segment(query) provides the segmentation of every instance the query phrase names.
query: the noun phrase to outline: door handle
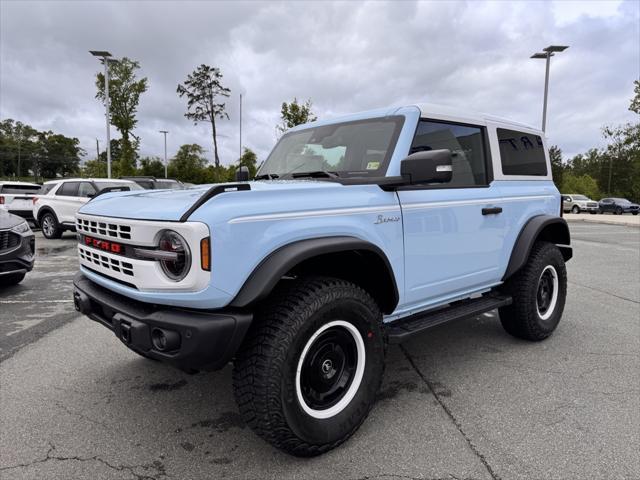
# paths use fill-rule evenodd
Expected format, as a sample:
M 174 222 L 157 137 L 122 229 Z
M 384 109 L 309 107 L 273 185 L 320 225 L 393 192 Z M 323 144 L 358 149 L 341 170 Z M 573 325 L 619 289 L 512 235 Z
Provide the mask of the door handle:
M 498 214 L 502 212 L 502 208 L 500 207 L 488 207 L 482 209 L 482 215 L 491 215 Z

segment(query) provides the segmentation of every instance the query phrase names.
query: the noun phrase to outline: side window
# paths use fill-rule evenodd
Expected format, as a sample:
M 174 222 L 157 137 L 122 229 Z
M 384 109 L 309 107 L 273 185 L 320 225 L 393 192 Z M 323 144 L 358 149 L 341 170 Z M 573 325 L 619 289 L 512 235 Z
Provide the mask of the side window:
M 55 183 L 51 183 L 49 184 L 45 184 L 43 185 L 38 193 L 40 195 L 45 195 L 49 193 L 57 184 Z
M 79 187 L 78 194 L 77 196 L 81 197 L 85 197 L 94 196 L 96 192 L 96 191 L 92 184 L 88 182 L 81 182 Z
M 77 196 L 78 189 L 79 185 L 79 182 L 64 182 L 62 186 L 57 190 L 56 195 L 63 196 Z
M 503 175 L 523 175 L 546 176 L 548 172 L 543 143 L 540 136 L 512 130 L 497 128 Z
M 487 184 L 486 159 L 484 136 L 484 131 L 482 127 L 471 126 L 424 120 L 420 120 L 411 148 L 409 153 L 431 150 L 449 149 L 452 154 L 452 179 L 450 183 L 445 184 L 445 186 L 474 186 Z

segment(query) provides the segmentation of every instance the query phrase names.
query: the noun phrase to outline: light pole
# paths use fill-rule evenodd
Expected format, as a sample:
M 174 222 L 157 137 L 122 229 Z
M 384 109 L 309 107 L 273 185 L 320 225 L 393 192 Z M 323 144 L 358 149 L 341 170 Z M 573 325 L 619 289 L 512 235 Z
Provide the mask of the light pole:
M 241 167 L 242 165 L 242 94 L 240 94 L 239 101 L 239 163 Z
M 543 110 L 542 123 L 542 127 L 543 133 L 546 129 L 546 117 L 547 111 L 548 89 L 549 80 L 550 60 L 551 57 L 554 56 L 554 52 L 562 52 L 570 47 L 567 46 L 552 45 L 543 49 L 543 53 L 537 53 L 533 54 L 530 58 L 535 59 L 546 59 L 545 86 L 544 91 Z
M 107 177 L 111 179 L 111 163 L 110 140 L 110 116 L 109 79 L 109 72 L 108 68 L 109 58 L 113 56 L 107 51 L 89 51 L 93 56 L 102 58 L 105 69 L 105 106 L 106 128 L 106 141 L 107 163 Z
M 168 131 L 162 130 L 158 132 L 164 134 L 164 153 L 165 179 L 168 178 L 167 173 L 167 165 L 168 167 L 167 160 L 167 147 L 166 138 Z

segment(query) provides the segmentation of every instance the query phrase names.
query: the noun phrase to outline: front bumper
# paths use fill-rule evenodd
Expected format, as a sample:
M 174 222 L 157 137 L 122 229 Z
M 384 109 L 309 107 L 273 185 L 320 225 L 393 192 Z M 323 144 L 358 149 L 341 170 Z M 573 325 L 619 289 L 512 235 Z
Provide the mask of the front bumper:
M 19 240 L 17 244 L 4 251 L 0 249 L 0 276 L 15 273 L 24 273 L 32 271 L 35 259 L 35 237 L 32 231 L 28 231 L 24 233 L 19 233 L 11 232 L 10 235 L 18 236 Z
M 129 348 L 148 357 L 168 363 L 184 370 L 214 370 L 222 368 L 232 359 L 243 340 L 252 320 L 252 313 L 233 311 L 180 309 L 140 302 L 108 290 L 94 283 L 79 272 L 74 279 L 74 303 L 77 310 L 97 322 L 108 328 Z M 166 337 L 174 344 L 163 350 L 158 347 L 158 332 L 167 333 Z

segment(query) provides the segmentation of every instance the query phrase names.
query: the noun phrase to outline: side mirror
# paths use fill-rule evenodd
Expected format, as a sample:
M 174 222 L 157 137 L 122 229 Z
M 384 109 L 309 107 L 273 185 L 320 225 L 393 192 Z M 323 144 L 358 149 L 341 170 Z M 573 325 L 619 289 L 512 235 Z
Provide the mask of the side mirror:
M 235 176 L 235 181 L 241 182 L 242 181 L 248 181 L 249 179 L 249 171 L 248 167 L 244 166 L 240 166 L 236 171 Z
M 407 179 L 409 184 L 430 183 L 443 183 L 450 182 L 452 178 L 452 155 L 450 150 L 447 149 L 418 152 L 410 155 L 401 161 L 400 170 L 401 176 Z

